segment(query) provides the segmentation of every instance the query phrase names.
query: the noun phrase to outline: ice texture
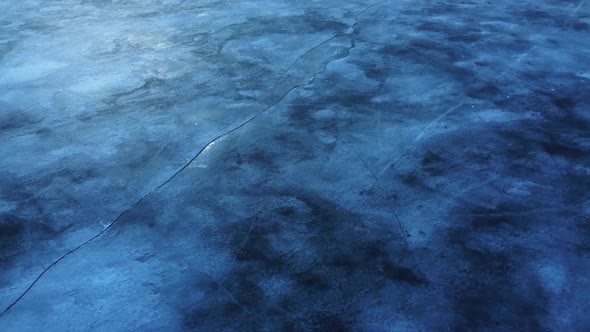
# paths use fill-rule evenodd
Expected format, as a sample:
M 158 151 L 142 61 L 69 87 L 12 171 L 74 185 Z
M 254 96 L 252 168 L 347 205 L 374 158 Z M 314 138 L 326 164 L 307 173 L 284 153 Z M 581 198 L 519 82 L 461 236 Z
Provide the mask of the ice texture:
M 590 4 L 583 1 L 463 1 L 389 0 L 323 1 L 45 0 L 0 1 L 0 331 L 416 331 L 451 330 L 586 331 L 590 329 L 590 111 Z

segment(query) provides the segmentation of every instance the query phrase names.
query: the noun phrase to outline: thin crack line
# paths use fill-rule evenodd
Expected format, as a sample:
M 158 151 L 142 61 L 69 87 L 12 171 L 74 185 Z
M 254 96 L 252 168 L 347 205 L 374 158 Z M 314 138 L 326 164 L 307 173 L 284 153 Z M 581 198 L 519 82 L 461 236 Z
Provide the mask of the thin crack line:
M 399 157 L 395 159 L 384 167 L 379 173 L 380 176 L 389 169 L 394 166 L 410 152 L 413 150 L 416 145 L 429 130 L 433 126 L 439 122 L 451 113 L 465 105 L 465 103 L 463 102 L 452 107 L 428 123 L 413 140 L 408 147 Z
M 585 3 L 585 0 L 584 0 L 580 2 L 570 14 L 570 16 L 573 16 L 577 14 L 577 13 Z
M 386 165 L 379 173 L 381 175 L 385 172 L 390 168 L 393 167 L 414 148 L 417 143 L 430 128 L 451 113 L 465 105 L 465 103 L 461 103 L 457 105 L 446 111 L 441 115 L 430 122 L 424 127 L 420 133 L 413 141 L 407 149 L 397 158 L 391 162 Z M 529 56 L 531 52 L 535 50 L 538 46 L 534 46 L 518 56 L 516 62 L 519 63 Z M 495 80 L 499 80 L 512 69 L 508 68 L 495 77 Z M 586 0 L 582 0 L 576 8 L 572 14 L 575 14 L 582 6 Z
M 404 253 L 402 258 L 405 258 L 409 253 L 410 249 L 409 244 L 406 237 L 408 233 L 402 224 L 394 208 L 388 205 L 397 222 L 399 228 L 401 233 L 402 240 L 404 244 Z M 379 178 L 375 173 L 361 157 L 356 157 L 361 161 L 365 167 L 370 173 L 378 185 L 380 189 L 380 195 L 387 204 L 387 199 L 385 195 L 386 192 Z
M 349 35 L 348 33 L 338 33 L 325 40 L 322 41 L 311 48 L 309 49 L 295 60 L 293 62 L 285 71 L 279 79 L 279 81 L 283 79 L 297 63 L 307 55 L 309 54 L 321 46 L 331 41 L 336 38 Z
M 334 39 L 339 37 L 353 35 L 348 32 L 346 33 L 340 33 L 336 34 L 325 40 L 317 44 L 313 47 L 309 49 L 295 60 L 285 71 L 283 75 L 281 76 L 280 80 L 284 78 L 297 63 L 306 56 L 321 46 L 333 40 Z M 353 32 L 358 24 L 358 18 L 369 10 L 376 6 L 384 4 L 390 0 L 384 0 L 384 1 L 370 5 L 362 11 L 356 14 L 353 19 L 354 23 L 347 29 L 353 29 Z
M 358 24 L 358 18 L 362 15 L 369 11 L 371 9 L 377 6 L 382 5 L 390 1 L 388 0 L 383 0 L 385 1 L 378 2 L 370 5 L 360 12 L 355 15 L 354 18 L 355 23 L 350 27 L 354 29 Z
M 83 247 L 100 237 L 116 224 L 120 219 L 136 207 L 147 198 L 160 189 L 172 181 L 173 179 L 187 168 L 212 144 L 220 139 L 229 135 L 244 127 L 263 114 L 283 101 L 292 91 L 312 84 L 317 76 L 322 74 L 326 71 L 329 64 L 337 59 L 326 62 L 326 63 L 321 71 L 314 73 L 311 79 L 306 83 L 301 83 L 293 86 L 286 91 L 279 99 L 251 117 L 241 124 L 236 127 L 217 136 L 211 140 L 205 145 L 187 162 L 167 179 L 162 183 L 142 196 L 139 200 L 123 211 L 106 227 L 101 231 L 81 244 L 65 253 L 43 270 L 19 297 L 15 300 L 5 309 L 0 313 L 0 317 L 4 316 L 10 310 L 33 288 L 46 273 L 60 262 Z M 355 23 L 349 27 L 354 30 L 358 23 L 358 17 L 377 5 L 384 4 L 390 0 L 386 0 L 369 6 L 357 14 L 354 18 Z M 314 47 L 314 49 L 335 38 L 339 35 L 334 35 L 327 40 L 322 42 Z M 352 50 L 355 46 L 353 42 L 348 51 Z M 310 52 L 311 50 L 300 57 L 297 61 Z M 340 35 L 353 35 L 344 33 Z
M 217 136 L 205 145 L 186 163 L 166 180 L 156 187 L 148 192 L 132 205 L 119 214 L 108 226 L 91 238 L 67 252 L 60 257 L 43 270 L 24 292 L 3 311 L 0 315 L 0 317 L 4 315 L 26 295 L 32 288 L 47 272 L 61 261 L 81 248 L 98 238 L 105 233 L 111 228 L 124 216 L 136 207 L 147 198 L 160 189 L 169 183 L 188 167 L 213 143 L 224 137 L 229 135 L 245 126 L 264 113 L 278 104 L 288 95 L 294 90 L 308 85 L 312 83 L 316 76 L 324 72 L 326 69 L 325 67 L 323 70 L 315 74 L 312 79 L 307 83 L 295 85 L 282 95 L 278 100 L 261 111 L 255 114 L 238 126 Z
M 232 271 L 234 267 L 237 257 L 246 246 L 251 239 L 252 239 L 251 234 L 256 224 L 256 219 L 254 219 L 250 225 L 250 226 L 247 232 L 244 240 L 233 255 L 234 256 L 230 264 L 229 265 L 227 273 L 224 275 L 219 283 L 221 285 L 223 285 L 228 276 Z
M 218 289 L 219 290 L 223 291 L 229 299 L 237 305 L 243 310 L 248 312 L 250 312 L 243 307 L 243 306 L 229 290 L 222 284 L 216 280 L 213 276 L 206 272 L 202 271 L 197 272 L 205 276 L 209 279 L 214 283 L 215 283 Z
M 404 249 L 402 254 L 398 261 L 401 265 L 410 255 L 410 246 L 407 237 L 409 233 L 403 225 L 395 209 L 390 205 L 388 206 L 395 218 L 399 229 L 401 233 L 400 235 L 402 239 L 404 245 Z M 375 180 L 379 187 L 381 192 L 380 195 L 384 200 L 387 204 L 387 199 L 385 195 L 385 191 L 383 186 L 379 178 L 376 174 L 361 157 L 357 157 L 364 165 L 365 167 L 370 173 Z M 425 274 L 420 267 L 418 262 L 412 265 L 411 270 L 418 269 L 423 276 Z

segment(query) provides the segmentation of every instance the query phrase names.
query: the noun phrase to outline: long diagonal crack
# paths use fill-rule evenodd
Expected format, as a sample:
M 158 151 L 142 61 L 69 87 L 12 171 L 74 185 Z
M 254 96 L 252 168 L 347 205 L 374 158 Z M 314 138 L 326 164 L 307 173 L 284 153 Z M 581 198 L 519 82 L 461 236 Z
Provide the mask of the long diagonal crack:
M 387 3 L 390 0 L 385 0 L 370 5 L 365 8 L 354 16 L 354 23 L 349 28 L 349 32 L 336 34 L 325 40 L 315 45 L 294 61 L 287 69 L 282 77 L 283 77 L 300 61 L 305 58 L 306 55 L 338 37 L 347 36 L 351 36 L 351 45 L 347 47 L 348 53 L 343 57 L 326 61 L 322 69 L 312 75 L 311 79 L 306 82 L 294 85 L 285 91 L 278 99 L 237 126 L 219 135 L 212 139 L 206 144 L 186 163 L 163 182 L 145 194 L 134 203 L 123 211 L 110 223 L 105 228 L 89 239 L 70 250 L 54 261 L 42 271 L 26 289 L 9 305 L 0 313 L 0 317 L 4 316 L 8 312 L 23 299 L 26 294 L 39 282 L 46 273 L 66 258 L 100 237 L 110 229 L 126 215 L 150 196 L 165 186 L 173 180 L 201 155 L 205 152 L 210 145 L 227 136 L 243 128 L 260 116 L 279 104 L 294 90 L 310 85 L 314 82 L 317 76 L 322 74 L 326 71 L 329 64 L 334 61 L 340 59 L 345 58 L 355 46 L 354 39 L 354 33 L 357 29 L 359 17 L 374 7 Z M 236 301 L 234 297 L 233 301 Z

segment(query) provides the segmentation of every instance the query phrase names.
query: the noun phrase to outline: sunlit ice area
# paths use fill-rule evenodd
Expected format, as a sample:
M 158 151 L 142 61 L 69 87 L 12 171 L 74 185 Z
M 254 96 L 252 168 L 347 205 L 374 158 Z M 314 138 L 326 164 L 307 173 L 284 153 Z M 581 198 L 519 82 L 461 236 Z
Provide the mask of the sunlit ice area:
M 590 1 L 521 1 L 356 0 L 272 1 L 224 0 L 0 0 L 0 331 L 590 331 Z

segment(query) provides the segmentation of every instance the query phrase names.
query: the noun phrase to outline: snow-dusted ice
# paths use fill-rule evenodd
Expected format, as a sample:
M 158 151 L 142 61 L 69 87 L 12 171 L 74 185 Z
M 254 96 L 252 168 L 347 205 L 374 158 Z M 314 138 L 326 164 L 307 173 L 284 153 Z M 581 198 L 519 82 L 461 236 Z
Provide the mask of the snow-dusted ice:
M 0 331 L 348 331 L 513 330 L 524 331 L 585 331 L 589 329 L 590 267 L 590 4 L 583 1 L 485 1 L 367 0 L 345 1 L 25 0 L 0 2 Z

